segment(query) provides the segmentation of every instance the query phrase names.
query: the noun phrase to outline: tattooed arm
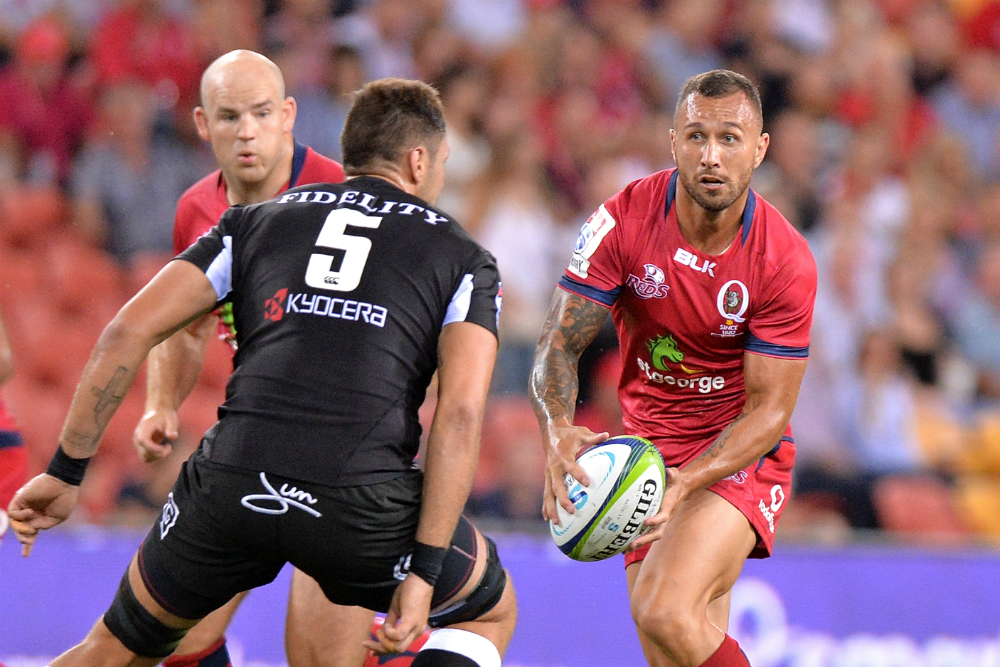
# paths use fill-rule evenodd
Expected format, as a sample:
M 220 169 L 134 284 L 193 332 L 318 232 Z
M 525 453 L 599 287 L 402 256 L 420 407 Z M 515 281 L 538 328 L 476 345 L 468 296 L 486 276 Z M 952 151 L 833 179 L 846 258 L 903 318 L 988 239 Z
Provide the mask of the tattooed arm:
M 132 383 L 150 349 L 189 322 L 213 309 L 217 303 L 214 288 L 201 270 L 184 260 L 170 263 L 145 287 L 123 307 L 102 333 L 91 355 L 75 393 L 59 441 L 65 454 L 74 459 L 88 458 L 96 452 L 101 436 Z M 67 518 L 76 503 L 78 488 L 43 472 L 18 491 L 10 505 L 11 526 L 24 546 L 22 553 L 28 555 L 39 531 L 53 527 Z
M 786 429 L 796 402 L 801 382 L 806 366 L 806 360 L 776 358 L 747 353 L 744 358 L 744 367 L 746 402 L 740 415 L 722 431 L 714 443 L 690 463 L 681 469 L 668 469 L 668 479 L 660 512 L 644 522 L 653 529 L 639 538 L 631 546 L 636 548 L 660 538 L 679 504 L 694 490 L 706 487 L 748 466 L 772 449 Z
M 595 434 L 586 428 L 572 426 L 578 390 L 578 364 L 581 354 L 595 338 L 609 311 L 606 307 L 557 287 L 536 351 L 529 386 L 529 395 L 541 429 L 543 445 L 546 455 L 545 488 L 543 507 L 543 517 L 557 521 L 556 501 L 568 512 L 573 513 L 575 508 L 569 500 L 562 479 L 567 472 L 582 483 L 589 484 L 589 480 L 574 458 L 581 448 L 603 441 L 608 437 L 607 433 Z

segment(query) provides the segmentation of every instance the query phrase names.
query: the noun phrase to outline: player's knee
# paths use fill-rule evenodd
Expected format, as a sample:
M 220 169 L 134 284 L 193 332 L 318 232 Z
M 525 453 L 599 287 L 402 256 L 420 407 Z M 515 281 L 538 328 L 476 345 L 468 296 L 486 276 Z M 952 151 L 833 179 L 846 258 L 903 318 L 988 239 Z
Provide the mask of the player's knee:
M 504 592 L 509 584 L 508 576 L 501 564 L 495 543 L 487 536 L 488 553 L 486 567 L 480 580 L 473 590 L 461 600 L 440 612 L 432 615 L 429 620 L 429 626 L 437 628 L 480 619 L 499 605 L 504 597 Z
M 165 658 L 175 650 L 186 633 L 186 629 L 171 628 L 156 618 L 139 602 L 133 591 L 127 570 L 121 581 L 114 600 L 103 618 L 105 626 L 126 648 L 136 655 L 144 657 Z
M 450 628 L 442 628 L 432 632 L 412 663 L 412 667 L 501 667 L 501 657 L 497 648 L 491 641 L 480 635 L 465 630 Z
M 634 622 L 639 630 L 658 644 L 664 647 L 675 648 L 681 648 L 690 644 L 696 633 L 697 627 L 691 614 L 686 613 L 677 607 L 667 604 L 658 604 L 652 600 L 634 596 L 631 602 L 631 611 Z

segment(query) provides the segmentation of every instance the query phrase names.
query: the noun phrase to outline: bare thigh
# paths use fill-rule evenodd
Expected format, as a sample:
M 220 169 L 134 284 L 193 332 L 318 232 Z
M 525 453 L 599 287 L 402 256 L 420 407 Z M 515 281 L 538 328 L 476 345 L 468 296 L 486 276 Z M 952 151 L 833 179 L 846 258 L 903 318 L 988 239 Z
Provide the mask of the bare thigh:
M 360 607 L 336 605 L 329 601 L 316 581 L 296 568 L 293 572 L 286 624 L 285 645 L 289 667 L 361 667 L 367 655 L 367 649 L 361 643 L 370 636 L 375 612 Z
M 756 540 L 756 534 L 743 514 L 727 501 L 706 489 L 694 493 L 682 504 L 663 538 L 653 544 L 646 559 L 629 567 L 627 573 L 632 611 L 639 627 L 640 640 L 648 660 L 655 667 L 683 667 L 701 664 L 719 647 L 727 630 L 731 591 Z

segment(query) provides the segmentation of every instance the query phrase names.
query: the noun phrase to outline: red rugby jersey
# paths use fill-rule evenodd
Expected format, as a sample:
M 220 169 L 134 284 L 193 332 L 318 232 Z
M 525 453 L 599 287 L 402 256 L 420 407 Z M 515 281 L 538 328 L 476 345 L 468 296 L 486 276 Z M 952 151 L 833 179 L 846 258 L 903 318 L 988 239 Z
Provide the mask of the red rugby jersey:
M 175 216 L 174 235 L 174 254 L 180 254 L 218 223 L 222 215 L 230 206 L 227 197 L 226 185 L 220 169 L 213 172 L 190 187 L 179 199 Z M 275 196 L 288 189 L 300 185 L 329 182 L 338 183 L 345 181 L 345 173 L 339 163 L 316 152 L 300 143 L 295 141 L 290 179 Z M 220 319 L 219 326 L 219 336 L 225 341 L 233 341 L 232 332 Z
M 27 466 L 27 453 L 23 445 L 22 438 L 13 419 L 6 410 L 4 403 L 0 399 L 0 510 L 5 510 L 16 491 L 26 482 Z
M 626 432 L 654 440 L 672 466 L 702 451 L 740 412 L 745 402 L 743 363 L 745 352 L 783 358 L 807 358 L 817 279 L 816 265 L 805 239 L 769 204 L 750 190 L 743 215 L 740 235 L 724 253 L 708 257 L 686 242 L 679 229 L 674 202 L 677 185 L 676 170 L 665 170 L 634 182 L 600 206 L 583 227 L 570 265 L 559 284 L 566 290 L 611 308 L 620 341 L 623 370 L 618 389 Z M 791 438 L 790 428 L 782 439 Z

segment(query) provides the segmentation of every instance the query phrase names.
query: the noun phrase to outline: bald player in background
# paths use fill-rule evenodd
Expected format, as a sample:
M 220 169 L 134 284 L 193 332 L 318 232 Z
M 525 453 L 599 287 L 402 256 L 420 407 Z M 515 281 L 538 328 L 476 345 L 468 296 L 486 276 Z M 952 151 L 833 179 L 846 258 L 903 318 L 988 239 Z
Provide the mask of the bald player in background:
M 240 50 L 222 55 L 205 70 L 201 84 L 201 105 L 194 110 L 194 119 L 201 139 L 209 142 L 220 168 L 191 187 L 178 202 L 174 233 L 174 251 L 179 254 L 211 228 L 231 205 L 250 205 L 269 200 L 290 187 L 320 182 L 342 182 L 345 176 L 340 164 L 295 141 L 292 133 L 297 107 L 293 97 L 286 97 L 282 73 L 272 61 L 252 51 Z M 147 396 L 144 414 L 135 431 L 134 442 L 143 459 L 150 462 L 168 457 L 179 434 L 178 408 L 196 385 L 213 330 L 235 350 L 235 339 L 228 307 L 201 318 L 154 348 L 148 356 Z M 341 607 L 329 602 L 313 579 L 294 569 L 286 623 L 286 652 L 290 667 L 328 666 L 339 667 L 362 667 L 368 650 L 362 645 L 372 630 L 374 612 L 358 607 Z M 193 628 L 164 665 L 168 667 L 223 667 L 230 663 L 224 634 L 246 593 L 242 593 Z

